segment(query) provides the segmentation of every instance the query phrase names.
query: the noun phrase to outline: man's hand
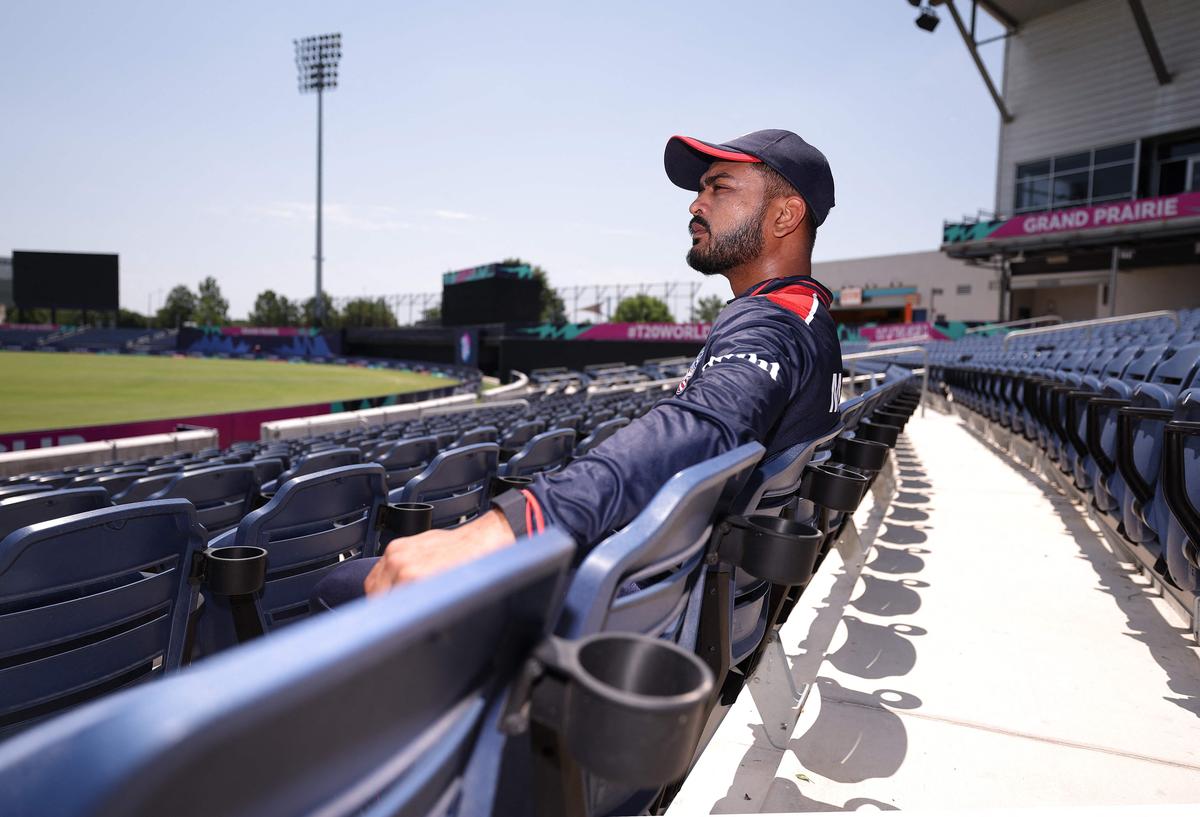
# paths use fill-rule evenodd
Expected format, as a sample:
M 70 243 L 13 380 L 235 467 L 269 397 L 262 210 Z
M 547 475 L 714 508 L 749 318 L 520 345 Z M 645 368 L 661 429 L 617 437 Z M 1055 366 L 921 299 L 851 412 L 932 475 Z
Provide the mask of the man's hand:
M 365 579 L 364 588 L 368 595 L 386 592 L 396 585 L 430 576 L 512 544 L 516 539 L 505 517 L 497 511 L 492 510 L 471 522 L 451 530 L 431 530 L 417 535 L 392 540 L 383 555 Z

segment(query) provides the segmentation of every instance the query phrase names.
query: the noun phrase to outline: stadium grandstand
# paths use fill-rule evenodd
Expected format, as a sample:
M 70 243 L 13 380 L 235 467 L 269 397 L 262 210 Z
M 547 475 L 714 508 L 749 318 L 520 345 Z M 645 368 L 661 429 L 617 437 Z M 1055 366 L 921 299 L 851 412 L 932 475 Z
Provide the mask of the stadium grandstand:
M 414 817 L 598 817 L 907 810 L 959 814 L 1193 814 L 1200 803 L 1200 89 L 1200 5 L 1160 0 L 891 0 L 925 32 L 952 37 L 963 69 L 983 80 L 999 122 L 996 201 L 985 213 L 942 223 L 936 249 L 812 263 L 812 276 L 756 297 L 780 275 L 705 300 L 697 280 L 553 285 L 546 269 L 515 257 L 426 276 L 441 292 L 332 297 L 323 286 L 377 293 L 324 267 L 319 157 L 315 288 L 304 302 L 266 289 L 235 319 L 215 277 L 147 293 L 128 254 L 15 250 L 0 262 L 0 637 L 0 812 L 6 815 L 410 815 Z M 771 449 L 785 422 L 735 439 L 720 411 L 694 396 L 714 368 L 777 381 L 781 365 L 739 348 L 713 349 L 735 302 L 752 301 L 791 328 L 801 369 L 780 419 L 817 394 L 829 430 Z M 629 464 L 672 466 L 627 516 L 586 543 L 535 492 L 592 473 L 580 506 L 636 495 Z M 321 593 L 332 579 L 417 542 L 434 568 L 371 597 L 327 605 Z M 663 428 L 673 409 L 714 434 L 715 445 L 680 469 L 637 433 Z M 340 33 L 295 41 L 301 92 L 337 88 Z M 435 569 L 451 544 L 501 514 L 514 542 Z M 384 207 L 362 229 L 425 236 Z M 754 384 L 725 401 L 729 413 L 763 398 Z M 442 223 L 486 221 L 468 212 L 436 211 Z M 520 498 L 524 529 L 503 510 L 505 499 Z M 819 223 L 807 198 L 810 246 Z M 994 41 L 1003 61 L 980 55 Z

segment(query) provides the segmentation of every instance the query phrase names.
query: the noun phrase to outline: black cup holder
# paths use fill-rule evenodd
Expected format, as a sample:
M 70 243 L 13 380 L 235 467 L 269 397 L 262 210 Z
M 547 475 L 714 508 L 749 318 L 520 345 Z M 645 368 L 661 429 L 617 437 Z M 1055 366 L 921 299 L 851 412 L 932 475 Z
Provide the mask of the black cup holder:
M 223 596 L 237 596 L 254 594 L 264 586 L 267 566 L 267 552 L 264 548 L 249 546 L 229 546 L 205 549 L 204 554 L 205 565 L 204 569 L 207 586 L 213 594 Z
M 874 473 L 884 469 L 890 449 L 883 443 L 857 438 L 839 438 L 834 445 L 832 458 L 835 462 L 866 471 Z
M 490 485 L 491 496 L 496 496 L 508 490 L 515 489 L 520 489 L 532 484 L 534 478 L 522 476 L 497 476 L 492 478 Z
M 718 528 L 719 534 L 718 553 L 721 558 L 753 576 L 778 585 L 795 585 L 804 583 L 811 578 L 823 536 L 816 528 L 800 522 L 776 516 L 754 515 L 727 517 Z
M 658 787 L 681 778 L 688 770 L 702 732 L 714 683 L 712 673 L 697 656 L 672 643 L 634 633 L 599 633 L 573 642 L 552 636 L 535 649 L 535 659 L 529 663 L 510 700 L 504 721 L 505 732 L 522 732 L 530 720 L 558 734 L 575 762 L 591 773 L 608 780 L 642 788 Z
M 866 476 L 845 466 L 836 464 L 822 464 L 808 469 L 802 483 L 801 494 L 818 505 L 830 510 L 851 513 L 855 511 L 867 489 L 869 483 Z
M 428 503 L 414 502 L 410 503 L 390 503 L 383 508 L 380 518 L 380 527 L 384 533 L 388 534 L 388 540 L 396 538 L 411 536 L 427 531 L 432 527 L 433 505 Z
M 895 426 L 882 424 L 864 420 L 859 422 L 855 428 L 856 438 L 882 443 L 890 448 L 895 447 L 901 430 Z
M 881 424 L 893 426 L 902 431 L 908 419 L 907 415 L 898 413 L 884 409 L 879 409 L 872 413 L 871 420 Z

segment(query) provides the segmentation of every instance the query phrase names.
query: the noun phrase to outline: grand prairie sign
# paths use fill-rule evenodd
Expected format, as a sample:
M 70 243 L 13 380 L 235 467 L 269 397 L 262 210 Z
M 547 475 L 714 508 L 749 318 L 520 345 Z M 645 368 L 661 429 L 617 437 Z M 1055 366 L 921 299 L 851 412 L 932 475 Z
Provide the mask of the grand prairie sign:
M 1052 235 L 1061 233 L 1100 229 L 1155 222 L 1166 222 L 1179 219 L 1200 217 L 1200 193 L 1183 193 L 1168 196 L 1108 203 L 1098 205 L 1027 214 L 1011 218 L 960 224 L 948 224 L 944 227 L 943 244 L 949 244 Z

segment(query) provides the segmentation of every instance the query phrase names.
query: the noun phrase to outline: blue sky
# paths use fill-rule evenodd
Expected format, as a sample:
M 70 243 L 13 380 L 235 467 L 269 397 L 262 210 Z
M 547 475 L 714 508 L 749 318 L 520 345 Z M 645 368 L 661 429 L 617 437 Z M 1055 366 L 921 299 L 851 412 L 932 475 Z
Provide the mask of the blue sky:
M 140 311 L 159 304 L 166 289 L 214 275 L 240 317 L 266 287 L 300 299 L 313 293 L 315 98 L 297 93 L 292 39 L 340 30 L 344 44 L 339 88 L 325 97 L 325 283 L 334 296 L 438 290 L 441 272 L 517 255 L 545 266 L 554 285 L 693 280 L 685 263 L 689 194 L 670 185 L 662 171 L 662 149 L 673 132 L 718 141 L 758 128 L 790 128 L 826 152 L 834 172 L 838 203 L 818 236 L 816 261 L 936 248 L 943 220 L 990 207 L 993 200 L 998 116 L 947 13 L 933 36 L 917 29 L 907 0 L 785 0 L 751 3 L 614 1 L 605 3 L 495 2 L 22 3 L 4 9 L 4 123 L 0 130 L 0 255 L 14 248 L 120 252 L 122 306 Z M 989 61 L 998 68 L 1002 45 L 986 46 Z M 705 292 L 725 292 L 721 280 L 706 283 Z

